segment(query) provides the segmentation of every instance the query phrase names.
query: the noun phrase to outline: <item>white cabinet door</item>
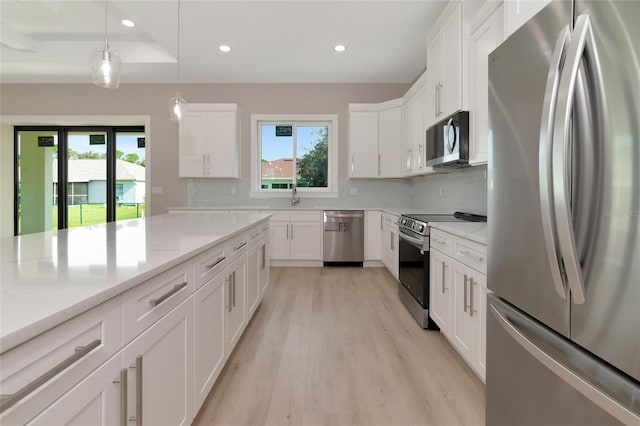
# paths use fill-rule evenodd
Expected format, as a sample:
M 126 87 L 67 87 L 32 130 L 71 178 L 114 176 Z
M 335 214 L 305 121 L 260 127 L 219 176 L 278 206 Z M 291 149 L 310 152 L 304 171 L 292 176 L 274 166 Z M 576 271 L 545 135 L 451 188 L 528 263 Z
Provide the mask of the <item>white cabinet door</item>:
M 322 222 L 292 222 L 291 225 L 290 239 L 291 245 L 290 259 L 305 260 L 321 260 L 323 255 L 322 250 Z
M 121 424 L 121 396 L 123 391 L 120 376 L 122 361 L 120 353 L 109 360 L 88 376 L 69 391 L 40 413 L 35 413 L 31 419 L 25 419 L 24 424 L 45 426 L 56 425 L 75 425 L 80 426 L 91 425 L 102 426 Z M 2 424 L 16 424 L 9 418 L 4 418 Z
M 461 354 L 474 369 L 476 369 L 475 356 L 477 351 L 475 348 L 479 339 L 480 321 L 480 295 L 478 291 L 479 282 L 485 277 L 476 271 L 452 259 L 451 266 L 453 293 L 454 294 L 452 308 L 453 316 L 452 331 L 450 338 L 453 343 Z
M 553 0 L 505 0 L 505 38 L 509 37 L 514 32 L 552 1 Z
M 430 294 L 431 312 L 432 318 L 440 328 L 442 333 L 449 336 L 450 332 L 450 309 L 451 299 L 450 264 L 449 258 L 438 251 L 431 249 L 430 254 Z
M 262 263 L 262 246 L 258 244 L 251 247 L 248 251 L 247 260 L 247 264 L 246 303 L 250 317 L 257 307 L 261 293 L 260 288 L 260 275 Z
M 478 352 L 475 358 L 476 370 L 480 376 L 483 382 L 486 380 L 486 322 L 487 310 L 486 299 L 488 291 L 486 287 L 486 277 L 478 274 L 478 285 L 474 287 L 474 293 L 477 289 L 480 321 L 479 322 L 480 329 L 478 333 L 480 337 L 477 347 Z
M 442 111 L 441 118 L 446 117 L 458 110 L 462 108 L 462 68 L 461 64 L 462 56 L 462 19 L 461 6 L 459 3 L 442 28 L 442 58 L 441 79 L 443 83 L 442 91 L 440 94 L 442 106 Z
M 491 15 L 472 32 L 470 39 L 470 91 L 471 112 L 470 117 L 471 134 L 470 153 L 470 164 L 474 165 L 487 163 L 488 147 L 488 56 L 502 41 L 503 31 L 503 8 L 501 4 Z
M 207 116 L 208 145 L 207 162 L 207 177 L 218 177 L 235 178 L 239 177 L 239 147 L 237 133 L 237 113 L 229 111 L 222 111 L 218 112 L 209 112 Z
M 193 418 L 193 299 L 190 297 L 144 332 L 124 348 L 123 367 L 128 369 L 128 418 L 135 417 L 141 424 L 154 425 L 189 425 Z
M 270 256 L 269 251 L 270 243 L 268 238 L 263 238 L 259 244 L 259 255 L 260 259 L 259 266 L 259 283 L 261 296 L 263 296 L 270 282 L 270 261 L 269 263 Z
M 373 177 L 379 177 L 378 128 L 378 112 L 374 111 L 351 111 L 349 118 L 350 177 L 360 178 Z
M 364 260 L 381 260 L 381 255 L 382 224 L 382 215 L 380 211 L 365 211 L 365 215 L 364 256 Z
M 427 95 L 425 115 L 425 120 L 428 127 L 448 116 L 462 107 L 462 14 L 461 5 L 457 4 L 455 8 L 449 11 L 440 28 L 430 41 L 427 48 Z
M 402 140 L 402 111 L 401 106 L 378 112 L 378 152 L 380 165 L 379 176 L 387 178 L 401 177 L 402 173 L 401 168 Z
M 424 124 L 423 122 L 424 116 L 425 88 L 423 84 L 415 92 L 403 107 L 402 116 L 403 123 L 402 128 L 403 145 L 405 149 L 406 156 L 403 163 L 405 174 L 409 175 L 413 175 L 422 173 L 426 170 L 424 165 L 425 159 L 425 145 Z
M 179 124 L 179 177 L 206 177 L 206 156 L 208 152 L 207 139 L 207 117 L 205 112 L 200 111 L 196 112 L 188 112 L 183 118 Z
M 226 275 L 223 271 L 194 293 L 193 299 L 194 309 L 194 409 L 193 413 L 197 413 L 213 386 L 224 364 L 225 357 L 224 342 L 224 322 L 225 310 L 224 287 L 226 280 Z
M 271 222 L 270 225 L 269 235 L 270 259 L 279 260 L 284 260 L 289 259 L 290 226 L 289 222 Z
M 442 36 L 439 32 L 427 47 L 427 78 L 426 89 L 425 110 L 424 120 L 427 128 L 434 124 L 439 120 L 441 113 L 441 100 L 440 96 L 442 83 L 441 78 L 442 61 L 443 55 Z
M 392 231 L 390 239 L 391 255 L 391 272 L 395 279 L 399 281 L 399 253 L 398 249 L 399 245 L 399 234 Z
M 225 287 L 226 310 L 225 311 L 225 356 L 229 355 L 239 340 L 247 320 L 245 299 L 247 278 L 247 262 L 246 257 L 244 255 L 231 264 L 225 272 L 227 283 Z
M 385 267 L 391 272 L 391 249 L 390 245 L 391 235 L 391 231 L 387 229 L 383 229 L 381 239 L 381 260 Z

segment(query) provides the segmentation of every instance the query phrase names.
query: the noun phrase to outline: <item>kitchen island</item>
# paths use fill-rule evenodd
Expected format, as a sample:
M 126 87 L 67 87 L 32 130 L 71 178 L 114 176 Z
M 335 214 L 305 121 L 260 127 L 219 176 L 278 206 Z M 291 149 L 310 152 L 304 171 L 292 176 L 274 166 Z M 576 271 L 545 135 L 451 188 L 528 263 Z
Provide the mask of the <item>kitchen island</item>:
M 163 418 L 180 423 L 190 423 L 262 298 L 268 282 L 268 253 L 269 215 L 192 212 L 178 215 L 162 215 L 92 226 L 0 239 L 0 353 L 2 364 L 0 380 L 3 397 L 1 423 L 6 424 L 22 423 L 38 417 L 57 423 L 88 408 L 77 401 L 86 395 L 88 405 L 102 394 L 99 412 L 107 413 L 105 423 L 117 423 L 121 418 L 145 415 L 145 422 Z M 126 401 L 127 394 L 145 400 L 145 409 Z M 177 397 L 175 406 L 161 403 L 169 397 Z M 4 397 L 8 394 L 15 396 L 9 405 Z M 145 383 L 144 397 L 138 393 Z

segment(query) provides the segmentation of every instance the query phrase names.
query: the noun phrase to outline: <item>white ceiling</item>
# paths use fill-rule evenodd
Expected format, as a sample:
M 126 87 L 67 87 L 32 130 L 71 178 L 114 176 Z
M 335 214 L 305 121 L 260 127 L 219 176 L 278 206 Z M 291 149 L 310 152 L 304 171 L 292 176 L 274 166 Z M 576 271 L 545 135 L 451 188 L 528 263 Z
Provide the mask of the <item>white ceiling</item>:
M 336 83 L 373 82 L 408 83 L 413 81 L 425 67 L 425 36 L 446 4 L 446 0 L 378 1 L 247 1 L 181 0 L 180 81 L 193 83 L 216 82 L 279 82 Z M 104 37 L 104 2 L 100 0 L 0 0 L 0 82 L 5 83 L 90 83 L 89 52 L 100 46 Z M 178 0 L 108 0 L 108 38 L 113 50 L 121 55 L 123 62 L 121 83 L 159 83 L 176 82 L 178 71 Z M 120 22 L 124 17 L 136 22 L 135 28 L 126 28 Z M 346 44 L 348 50 L 339 54 L 332 49 L 338 43 Z M 232 52 L 224 54 L 216 49 L 221 44 L 232 46 Z

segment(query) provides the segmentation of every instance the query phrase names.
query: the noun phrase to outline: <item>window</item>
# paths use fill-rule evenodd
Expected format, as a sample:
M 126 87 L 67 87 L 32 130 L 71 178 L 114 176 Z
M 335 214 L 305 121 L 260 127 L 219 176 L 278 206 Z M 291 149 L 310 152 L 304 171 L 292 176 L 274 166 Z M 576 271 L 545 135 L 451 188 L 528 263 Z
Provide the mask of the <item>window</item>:
M 252 115 L 252 195 L 260 197 L 276 197 L 289 196 L 294 184 L 299 192 L 317 196 L 337 196 L 337 115 L 292 115 L 288 116 L 272 115 Z
M 122 183 L 116 183 L 116 188 L 115 192 L 116 198 L 116 202 L 120 203 L 123 201 L 124 191 L 124 184 Z

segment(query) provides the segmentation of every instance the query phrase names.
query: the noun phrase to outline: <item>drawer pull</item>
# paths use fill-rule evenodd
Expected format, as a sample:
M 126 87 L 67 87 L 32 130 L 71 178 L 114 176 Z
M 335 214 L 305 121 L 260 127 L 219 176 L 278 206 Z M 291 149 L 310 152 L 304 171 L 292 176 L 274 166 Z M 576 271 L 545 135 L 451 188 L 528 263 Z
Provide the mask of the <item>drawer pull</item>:
M 176 293 L 187 286 L 188 283 L 186 281 L 182 283 L 175 285 L 174 288 L 163 295 L 156 299 L 150 299 L 149 302 L 152 307 L 155 307 L 159 305 Z
M 213 263 L 205 265 L 205 269 L 209 270 L 216 266 L 226 259 L 225 255 L 221 257 L 217 258 Z
M 467 250 L 461 250 L 460 253 L 470 258 L 479 262 L 483 262 L 484 260 L 484 258 L 480 256 L 477 256 L 473 254 Z
M 127 394 L 127 390 L 128 384 L 127 377 L 127 369 L 123 368 L 120 372 L 120 377 L 111 381 L 114 383 L 120 383 L 121 387 L 120 402 L 120 422 L 121 426 L 127 426 L 127 401 L 128 403 Z
M 446 243 L 445 241 L 432 237 L 432 240 L 438 244 L 443 245 L 447 244 Z
M 137 355 L 135 364 L 129 365 L 129 368 L 136 369 L 136 415 L 128 417 L 128 421 L 135 422 L 136 426 L 142 426 L 143 404 L 143 389 L 142 385 L 143 377 L 143 355 Z
M 7 395 L 2 395 L 0 399 L 0 414 L 36 390 L 64 370 L 88 354 L 94 349 L 101 345 L 101 339 L 97 339 L 88 344 L 88 345 L 76 348 L 73 354 L 48 371 L 13 394 Z
M 260 232 L 258 232 L 256 233 L 251 235 L 250 238 L 250 239 L 254 239 L 258 237 L 260 234 Z
M 237 246 L 233 247 L 233 250 L 236 251 L 240 249 L 245 246 L 246 246 L 247 242 L 243 242 Z

